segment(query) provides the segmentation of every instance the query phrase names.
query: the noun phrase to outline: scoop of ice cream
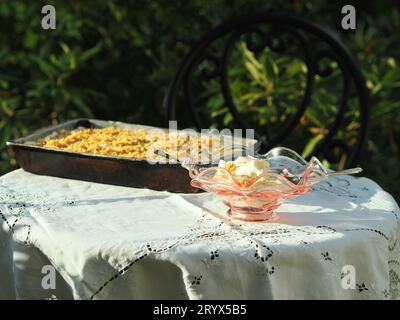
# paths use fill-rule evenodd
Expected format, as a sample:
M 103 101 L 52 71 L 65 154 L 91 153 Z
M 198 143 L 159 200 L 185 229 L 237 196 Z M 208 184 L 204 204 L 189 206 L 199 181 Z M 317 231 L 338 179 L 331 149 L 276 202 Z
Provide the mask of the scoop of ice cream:
M 265 173 L 268 173 L 270 169 L 268 161 L 253 158 L 253 157 L 248 156 L 246 157 L 239 157 L 234 161 L 228 161 L 220 160 L 219 164 L 218 166 L 226 169 L 232 173 L 240 181 L 249 179 L 254 178 Z
M 257 159 L 250 157 L 240 157 L 233 162 L 236 168 L 234 172 L 235 176 L 245 176 L 253 178 L 265 173 L 269 172 L 269 165 L 267 161 Z

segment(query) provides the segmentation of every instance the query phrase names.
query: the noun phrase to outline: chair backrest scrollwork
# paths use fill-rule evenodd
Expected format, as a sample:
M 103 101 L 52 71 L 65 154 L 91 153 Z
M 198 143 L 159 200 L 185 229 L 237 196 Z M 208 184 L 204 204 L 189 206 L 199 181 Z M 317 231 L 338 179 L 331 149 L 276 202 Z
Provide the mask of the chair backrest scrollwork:
M 328 77 L 333 72 L 329 64 L 322 64 L 324 60 L 335 61 L 341 74 L 341 92 L 339 97 L 335 117 L 327 128 L 323 138 L 314 149 L 313 154 L 323 154 L 329 161 L 334 161 L 334 157 L 331 152 L 333 148 L 340 148 L 347 156 L 346 167 L 353 166 L 358 162 L 366 140 L 368 123 L 368 92 L 365 85 L 365 81 L 356 62 L 342 43 L 330 32 L 313 23 L 301 18 L 283 14 L 269 13 L 238 18 L 220 25 L 205 35 L 191 50 L 185 57 L 176 74 L 165 97 L 164 104 L 166 109 L 167 121 L 176 119 L 176 110 L 178 95 L 182 94 L 183 102 L 190 113 L 191 118 L 198 129 L 205 127 L 195 107 L 192 84 L 194 75 L 200 64 L 206 61 L 212 68 L 202 70 L 201 74 L 203 78 L 218 81 L 225 104 L 232 116 L 235 125 L 242 129 L 250 129 L 250 125 L 239 111 L 232 95 L 228 75 L 229 59 L 236 44 L 242 39 L 246 39 L 247 49 L 257 55 L 267 48 L 276 53 L 284 53 L 293 43 L 284 42 L 283 34 L 295 38 L 307 69 L 304 92 L 298 108 L 290 118 L 275 135 L 271 135 L 264 131 L 256 131 L 256 137 L 262 140 L 264 149 L 268 149 L 277 145 L 289 137 L 298 124 L 306 110 L 310 107 L 315 86 L 315 77 Z M 351 86 L 353 86 L 355 95 L 358 101 L 359 113 L 357 132 L 357 141 L 349 147 L 348 142 L 335 138 L 347 109 Z M 210 50 L 213 44 L 223 38 L 223 44 L 217 54 Z M 323 44 L 324 50 L 313 43 L 318 40 Z

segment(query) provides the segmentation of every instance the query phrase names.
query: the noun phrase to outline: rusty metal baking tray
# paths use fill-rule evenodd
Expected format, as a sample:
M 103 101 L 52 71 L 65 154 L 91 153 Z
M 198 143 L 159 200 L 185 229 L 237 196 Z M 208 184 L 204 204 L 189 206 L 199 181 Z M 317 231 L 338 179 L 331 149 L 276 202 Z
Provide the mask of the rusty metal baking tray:
M 73 152 L 42 147 L 37 145 L 37 141 L 54 134 L 61 130 L 74 130 L 80 128 L 101 128 L 113 126 L 129 129 L 148 128 L 155 128 L 146 126 L 118 122 L 89 119 L 76 119 L 37 131 L 25 137 L 7 142 L 8 150 L 16 159 L 18 163 L 24 170 L 37 174 L 116 185 L 140 188 L 147 188 L 157 190 L 164 190 L 172 192 L 192 193 L 201 191 L 190 186 L 190 180 L 187 170 L 182 168 L 180 164 L 151 164 L 146 161 L 119 157 Z

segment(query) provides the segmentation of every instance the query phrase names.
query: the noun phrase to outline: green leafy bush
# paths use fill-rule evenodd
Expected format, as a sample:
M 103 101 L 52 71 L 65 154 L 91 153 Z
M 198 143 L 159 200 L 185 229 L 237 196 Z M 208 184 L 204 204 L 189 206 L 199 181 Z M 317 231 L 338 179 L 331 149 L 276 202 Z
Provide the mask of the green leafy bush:
M 400 126 L 400 75 L 398 66 L 400 62 L 400 15 L 394 1 L 367 2 L 353 1 L 357 11 L 357 32 L 345 32 L 340 29 L 341 8 L 346 2 L 309 1 L 243 0 L 233 2 L 226 0 L 127 1 L 119 0 L 75 1 L 38 1 L 6 0 L 0 2 L 0 151 L 0 172 L 4 173 L 16 167 L 15 161 L 10 159 L 4 147 L 7 140 L 20 136 L 44 126 L 77 117 L 90 117 L 158 125 L 164 125 L 163 96 L 185 53 L 208 30 L 231 17 L 272 10 L 289 12 L 312 20 L 333 30 L 349 48 L 356 58 L 365 76 L 370 93 L 371 125 L 367 152 L 361 164 L 365 169 L 365 175 L 375 180 L 400 200 L 399 170 Z M 276 55 L 267 51 L 260 57 L 254 57 L 243 44 L 238 49 L 237 64 L 230 72 L 232 90 L 236 101 L 255 126 L 272 134 L 296 107 L 304 85 L 305 71 L 303 62 L 294 58 Z M 335 72 L 327 79 L 321 79 L 313 102 L 293 136 L 298 151 L 309 155 L 324 133 L 323 128 L 328 124 L 336 108 L 337 98 L 332 92 L 338 83 Z M 220 97 L 212 94 L 218 89 L 211 81 L 206 87 L 211 95 L 205 104 L 210 126 L 232 125 L 232 120 Z M 352 98 L 346 117 L 346 126 L 339 131 L 339 137 L 351 142 L 358 118 L 357 107 Z M 41 6 L 52 3 L 57 9 L 57 30 L 43 30 L 41 26 Z

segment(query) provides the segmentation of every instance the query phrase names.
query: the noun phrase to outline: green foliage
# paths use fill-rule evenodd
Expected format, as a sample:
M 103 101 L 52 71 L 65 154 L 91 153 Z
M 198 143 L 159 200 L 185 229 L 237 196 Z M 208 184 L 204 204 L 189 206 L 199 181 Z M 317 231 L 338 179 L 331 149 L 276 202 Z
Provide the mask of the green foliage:
M 400 62 L 400 14 L 393 1 L 365 2 L 353 1 L 357 9 L 357 32 L 340 30 L 341 7 L 348 2 L 255 0 L 239 0 L 234 2 L 226 0 L 127 1 L 119 0 L 75 1 L 40 1 L 2 0 L 0 4 L 0 122 L 0 173 L 7 172 L 16 165 L 4 149 L 5 141 L 20 136 L 44 126 L 79 117 L 92 117 L 162 126 L 164 115 L 162 100 L 167 88 L 185 53 L 208 30 L 230 17 L 271 10 L 279 10 L 302 16 L 331 29 L 345 44 L 356 58 L 367 80 L 371 101 L 371 125 L 367 153 L 361 165 L 365 170 L 365 175 L 375 180 L 400 200 L 400 168 L 399 164 L 400 144 L 400 75 L 398 66 Z M 302 59 L 291 53 L 280 55 L 266 49 L 261 56 L 255 56 L 242 41 L 235 50 L 229 74 L 230 83 L 235 101 L 254 127 L 271 136 L 286 123 L 297 109 L 305 88 L 307 66 Z M 334 71 L 330 77 L 317 79 L 312 103 L 293 134 L 285 143 L 306 155 L 311 155 L 319 141 L 323 138 L 337 108 L 337 101 L 341 83 L 337 64 L 328 62 Z M 210 127 L 233 126 L 233 120 L 220 95 L 218 83 L 210 81 L 201 85 L 205 93 L 201 96 L 203 115 Z M 358 107 L 352 95 L 345 117 L 345 122 L 337 136 L 353 145 L 358 124 Z M 41 26 L 41 6 L 53 3 L 57 12 L 57 30 L 43 30 Z M 189 126 L 190 122 L 184 122 L 182 126 Z

